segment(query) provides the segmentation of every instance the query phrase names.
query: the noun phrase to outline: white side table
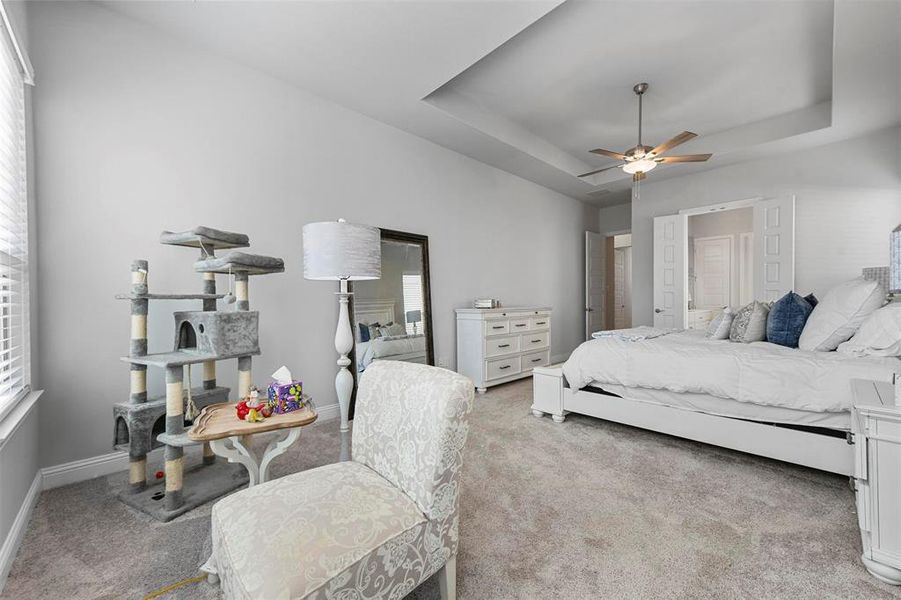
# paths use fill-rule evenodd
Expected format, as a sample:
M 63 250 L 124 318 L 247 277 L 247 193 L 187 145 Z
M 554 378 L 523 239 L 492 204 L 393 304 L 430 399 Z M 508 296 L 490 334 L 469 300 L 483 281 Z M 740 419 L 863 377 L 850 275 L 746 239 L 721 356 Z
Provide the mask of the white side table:
M 862 561 L 869 572 L 878 579 L 890 584 L 901 585 L 901 407 L 894 403 L 893 385 L 886 383 L 863 380 L 852 380 L 854 404 L 852 415 L 852 431 L 855 448 L 855 469 L 853 483 L 855 487 L 859 522 L 863 546 Z
M 209 442 L 214 453 L 225 458 L 231 463 L 240 463 L 247 469 L 249 476 L 248 488 L 269 480 L 269 466 L 274 459 L 284 453 L 300 436 L 301 428 L 315 422 L 319 415 L 309 406 L 302 409 L 283 414 L 274 414 L 261 422 L 251 423 L 238 419 L 235 413 L 235 405 L 231 403 L 220 403 L 207 406 L 201 412 L 188 434 L 191 439 L 198 442 Z M 245 444 L 249 435 L 282 430 L 288 431 L 283 437 L 272 440 L 259 458 Z
M 565 413 L 563 407 L 563 398 L 564 380 L 562 364 L 543 367 L 537 367 L 533 369 L 533 403 L 530 410 L 534 416 L 539 417 L 549 413 L 555 422 L 563 423 L 565 419 Z

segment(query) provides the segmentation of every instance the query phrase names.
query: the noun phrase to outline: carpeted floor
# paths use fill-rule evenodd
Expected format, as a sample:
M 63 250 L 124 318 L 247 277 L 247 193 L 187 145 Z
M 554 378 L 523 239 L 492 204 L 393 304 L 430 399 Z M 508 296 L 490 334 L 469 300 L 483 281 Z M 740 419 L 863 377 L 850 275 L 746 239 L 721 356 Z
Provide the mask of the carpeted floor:
M 570 416 L 563 425 L 530 416 L 531 380 L 498 387 L 477 399 L 465 460 L 457 591 L 461 599 L 524 598 L 901 598 L 901 589 L 877 582 L 862 568 L 853 497 L 844 478 L 580 416 Z M 140 598 L 167 585 L 196 575 L 209 549 L 209 505 L 168 524 L 156 523 L 122 505 L 113 496 L 123 474 L 43 492 L 1 598 L 8 599 Z M 337 461 L 341 447 L 336 420 L 309 428 L 292 451 L 278 459 L 272 468 L 277 476 Z M 180 588 L 160 598 L 217 598 L 216 591 L 203 582 Z M 439 598 L 435 577 L 412 593 L 416 600 Z

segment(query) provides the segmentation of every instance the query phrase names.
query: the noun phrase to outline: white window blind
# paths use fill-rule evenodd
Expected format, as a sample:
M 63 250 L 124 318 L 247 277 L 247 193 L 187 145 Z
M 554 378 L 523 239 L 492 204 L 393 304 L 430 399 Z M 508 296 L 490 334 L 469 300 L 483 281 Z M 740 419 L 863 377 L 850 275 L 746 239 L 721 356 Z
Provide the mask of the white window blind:
M 418 274 L 402 274 L 403 294 L 403 299 L 405 315 L 412 311 L 422 311 L 422 276 Z M 414 323 L 418 328 L 417 332 L 422 334 L 421 319 L 417 322 L 406 319 L 406 323 L 405 327 L 408 334 L 414 334 Z
M 8 30 L 4 28 L 0 45 L 0 416 L 28 391 L 30 379 L 28 248 L 26 144 L 25 105 L 25 83 L 20 61 Z

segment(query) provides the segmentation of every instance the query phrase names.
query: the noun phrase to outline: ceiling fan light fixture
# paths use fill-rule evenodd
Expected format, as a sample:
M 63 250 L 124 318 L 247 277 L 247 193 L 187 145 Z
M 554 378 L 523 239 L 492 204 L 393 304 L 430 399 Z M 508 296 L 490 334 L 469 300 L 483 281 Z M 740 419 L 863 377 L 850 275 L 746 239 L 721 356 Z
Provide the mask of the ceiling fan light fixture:
M 646 173 L 654 169 L 657 165 L 656 161 L 644 159 L 636 160 L 627 163 L 622 167 L 623 171 L 629 174 L 642 173 Z

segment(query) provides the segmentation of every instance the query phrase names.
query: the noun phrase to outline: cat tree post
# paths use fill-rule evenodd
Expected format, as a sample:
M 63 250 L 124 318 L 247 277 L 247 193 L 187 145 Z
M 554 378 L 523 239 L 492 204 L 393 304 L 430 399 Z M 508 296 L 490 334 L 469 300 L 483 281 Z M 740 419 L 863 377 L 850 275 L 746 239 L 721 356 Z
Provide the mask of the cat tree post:
M 203 390 L 211 390 L 216 388 L 216 361 L 211 360 L 203 363 Z M 202 293 L 216 295 L 216 286 L 215 273 L 210 272 L 208 273 L 203 273 L 203 282 Z M 216 457 L 211 448 L 209 443 L 204 443 L 202 448 L 203 452 L 203 463 L 208 465 L 215 463 Z M 217 311 L 217 303 L 215 299 L 204 299 L 202 305 L 203 311 Z M 201 260 L 208 258 L 214 257 L 215 252 L 214 248 L 207 251 L 201 248 Z
M 238 359 L 238 398 L 245 398 L 249 395 L 252 382 L 252 374 L 251 370 L 252 360 L 251 356 L 245 356 Z M 239 272 L 235 274 L 235 284 L 236 310 L 241 311 L 249 311 L 249 277 L 247 272 Z
M 166 416 L 165 427 L 167 436 L 178 436 L 184 433 L 183 367 L 179 365 L 166 367 Z M 167 444 L 165 448 L 165 509 L 172 512 L 182 506 L 184 500 L 182 491 L 183 485 L 183 448 Z
M 145 356 L 147 353 L 147 323 L 148 299 L 135 297 L 148 293 L 148 262 L 144 260 L 134 260 L 131 266 L 131 328 L 130 357 Z M 146 454 L 139 452 L 129 452 L 129 489 L 133 494 L 142 490 L 146 487 Z M 132 364 L 130 366 L 130 393 L 129 400 L 133 405 L 147 402 L 147 385 L 146 381 L 147 365 Z

